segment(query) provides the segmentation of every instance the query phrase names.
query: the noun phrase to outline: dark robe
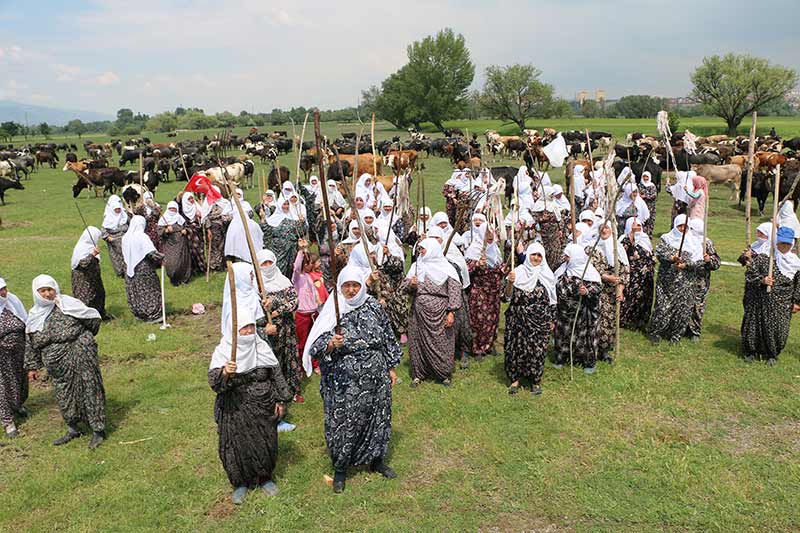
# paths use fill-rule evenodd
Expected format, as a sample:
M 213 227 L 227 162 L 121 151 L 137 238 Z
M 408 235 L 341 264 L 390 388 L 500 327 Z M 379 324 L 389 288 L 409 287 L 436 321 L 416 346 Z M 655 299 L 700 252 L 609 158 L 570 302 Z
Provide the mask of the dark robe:
M 92 255 L 88 255 L 82 259 L 71 273 L 71 284 L 73 296 L 81 301 L 88 307 L 96 309 L 104 319 L 108 316 L 105 309 L 105 299 L 106 295 L 101 275 L 100 261 Z
M 301 383 L 303 372 L 301 362 L 298 355 L 297 341 L 294 314 L 298 306 L 298 295 L 294 287 L 289 287 L 277 292 L 268 292 L 266 297 L 272 300 L 269 310 L 265 308 L 264 313 L 278 312 L 277 316 L 272 318 L 272 322 L 277 328 L 275 335 L 267 336 L 264 329 L 267 323 L 266 318 L 259 322 L 259 334 L 263 339 L 267 340 L 281 365 L 281 372 L 293 397 L 301 392 Z
M 14 314 L 7 305 L 0 315 L 0 426 L 6 426 L 14 422 L 14 415 L 19 412 L 28 395 L 28 381 L 24 366 L 26 342 L 25 333 L 25 323 Z
M 710 261 L 698 265 L 697 274 L 695 278 L 695 300 L 691 317 L 686 332 L 689 336 L 699 337 L 702 330 L 702 322 L 706 307 L 706 301 L 710 286 L 711 272 L 719 269 L 721 265 L 721 260 L 716 250 L 712 241 L 706 239 L 706 254 L 710 256 Z
M 227 229 L 233 217 L 226 215 L 224 216 L 220 207 L 216 204 L 202 222 L 202 227 L 206 234 L 206 240 L 208 248 L 208 258 L 210 270 L 215 271 L 223 271 L 227 268 L 224 258 L 224 250 L 226 234 Z M 238 212 L 235 216 L 239 217 Z
M 125 264 L 121 246 L 121 241 L 128 228 L 127 223 L 113 230 L 102 228 L 101 238 L 106 241 L 112 266 L 115 273 L 119 278 L 125 276 Z
M 647 326 L 653 301 L 655 267 L 654 252 L 647 249 L 637 244 L 633 246 L 627 234 L 622 240 L 622 245 L 628 256 L 630 264 L 630 272 L 629 283 L 625 285 L 624 293 L 625 299 L 622 303 L 620 326 L 641 330 L 645 330 Z
M 170 279 L 171 284 L 175 286 L 189 282 L 192 274 L 191 253 L 189 244 L 189 240 L 183 232 L 189 232 L 180 225 L 173 225 L 171 232 L 168 226 L 160 226 L 158 229 L 161 236 L 162 250 L 164 257 L 163 263 L 167 274 Z
M 320 389 L 324 407 L 325 438 L 335 471 L 345 471 L 348 466 L 367 465 L 386 456 L 391 435 L 392 391 L 389 371 L 400 363 L 402 351 L 393 334 L 388 317 L 374 298 L 368 296 L 366 302 L 358 308 L 341 317 L 341 326 L 345 341 L 344 346 L 326 354 L 327 345 L 333 334 L 328 332 L 319 337 L 311 347 L 311 356 L 320 361 L 321 376 Z
M 678 269 L 670 259 L 677 254 L 677 249 L 660 240 L 656 250 L 656 256 L 659 262 L 659 271 L 656 285 L 655 302 L 648 332 L 654 340 L 665 339 L 674 342 L 678 342 L 686 330 L 694 310 L 697 270 L 704 261 L 691 262 L 689 252 L 683 251 L 681 257 L 686 266 L 683 270 Z
M 556 312 L 556 304 L 550 304 L 548 293 L 540 281 L 530 293 L 514 287 L 511 294 L 510 303 L 505 312 L 504 353 L 504 369 L 511 384 L 527 377 L 535 386 L 540 384 L 543 373 L 548 344 Z
M 128 304 L 135 318 L 149 322 L 156 322 L 162 319 L 160 280 L 156 272 L 163 259 L 163 255 L 157 252 L 151 252 L 139 262 L 135 268 L 133 277 L 125 276 L 125 285 Z
M 272 479 L 278 453 L 277 422 L 274 405 L 291 401 L 292 396 L 287 387 L 279 368 L 266 368 L 260 367 L 243 374 L 237 373 L 225 379 L 220 368 L 211 369 L 208 373 L 209 385 L 217 394 L 214 406 L 214 414 L 218 435 L 218 453 L 232 487 L 252 486 Z
M 470 324 L 473 335 L 473 343 L 472 352 L 474 356 L 479 357 L 484 356 L 495 351 L 494 345 L 496 340 L 500 314 L 500 299 L 502 294 L 501 287 L 503 273 L 502 262 L 495 267 L 479 266 L 479 260 L 466 260 L 470 275 L 469 310 Z
M 574 341 L 572 345 L 573 363 L 581 365 L 587 369 L 595 366 L 597 355 L 597 330 L 599 325 L 601 284 L 596 282 L 582 282 L 579 278 L 569 276 L 565 274 L 558 281 L 556 285 L 557 295 L 557 319 L 554 340 L 554 363 L 562 365 L 570 363 L 570 343 L 577 311 L 580 302 L 580 310 L 577 315 L 577 322 L 574 328 Z M 581 297 L 579 291 L 581 283 L 585 285 L 588 291 L 587 295 Z
M 293 264 L 297 254 L 300 235 L 305 232 L 305 225 L 293 220 L 287 218 L 281 221 L 278 227 L 272 227 L 266 222 L 260 224 L 263 234 L 263 247 L 269 249 L 275 253 L 277 260 L 276 264 L 283 275 L 290 279 L 292 278 Z

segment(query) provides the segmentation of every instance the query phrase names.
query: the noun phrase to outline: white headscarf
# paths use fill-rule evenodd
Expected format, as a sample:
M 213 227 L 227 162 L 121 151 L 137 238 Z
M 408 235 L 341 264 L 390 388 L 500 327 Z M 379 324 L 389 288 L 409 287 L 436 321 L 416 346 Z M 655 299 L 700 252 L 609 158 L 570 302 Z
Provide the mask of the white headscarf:
M 282 199 L 277 204 L 276 208 L 273 214 L 267 218 L 267 224 L 271 227 L 277 228 L 285 219 L 295 220 L 290 204 L 284 211 L 284 204 L 290 201 Z
M 341 241 L 341 244 L 354 244 L 360 242 L 360 237 L 356 237 L 354 231 L 356 230 L 360 230 L 360 228 L 357 220 L 351 220 L 348 226 L 348 234 L 346 238 Z
M 355 196 L 363 198 L 365 207 L 371 207 L 374 203 L 376 199 L 374 193 L 373 187 L 375 186 L 371 175 L 367 173 L 363 173 L 359 178 L 356 187 Z M 367 186 L 367 181 L 372 182 Z
M 234 283 L 236 291 L 237 314 L 248 312 L 254 316 L 256 321 L 265 316 L 256 287 L 255 272 L 251 263 L 237 262 L 232 265 L 234 276 Z M 221 317 L 221 334 L 230 340 L 232 321 L 232 311 L 229 276 L 226 276 L 225 281 Z
M 662 235 L 661 240 L 677 251 L 680 247 L 682 238 L 683 238 L 683 246 L 682 251 L 690 254 L 690 261 L 698 261 L 702 259 L 704 255 L 702 248 L 702 240 L 697 238 L 690 233 L 692 232 L 687 233 L 685 238 L 682 237 L 683 234 L 678 229 L 678 225 L 686 225 L 686 231 L 689 231 L 686 215 L 682 214 L 676 216 L 673 222 L 673 229 L 669 232 Z
M 396 215 L 397 214 L 393 215 L 394 207 L 394 201 L 390 198 L 386 198 L 381 204 L 380 210 L 376 220 L 383 220 L 388 223 L 391 217 L 393 224 L 397 219 Z M 386 207 L 392 207 L 392 211 L 387 212 L 383 209 Z
M 339 311 L 341 317 L 361 307 L 367 300 L 366 287 L 361 276 L 361 272 L 358 268 L 347 265 L 340 271 L 337 282 L 337 295 Z M 335 329 L 336 323 L 336 315 L 333 297 L 327 299 L 319 315 L 315 321 L 309 333 L 303 353 L 303 366 L 308 376 L 313 372 L 310 353 L 315 341 L 324 334 Z M 361 284 L 359 292 L 349 300 L 344 297 L 342 287 L 345 282 L 357 282 Z
M 305 186 L 308 191 L 314 194 L 315 199 L 314 200 L 314 204 L 322 204 L 322 191 L 318 176 L 312 175 L 309 179 L 309 185 Z
M 249 216 L 249 213 L 253 212 L 253 209 L 250 203 L 246 201 L 243 192 L 241 188 L 236 188 L 235 191 L 239 199 L 239 202 L 245 214 Z
M 363 245 L 356 245 L 351 249 L 347 264 L 348 266 L 352 266 L 362 271 L 363 275 L 362 282 L 372 273 L 372 267 L 368 256 Z M 370 253 L 376 252 L 377 262 L 379 263 L 382 256 L 382 247 L 374 245 L 367 244 Z
M 26 333 L 31 333 L 41 331 L 46 320 L 53 310 L 57 306 L 63 314 L 68 315 L 81 320 L 102 318 L 98 311 L 88 307 L 76 298 L 66 295 L 62 295 L 58 284 L 51 276 L 42 274 L 34 278 L 32 282 L 32 289 L 34 304 L 28 314 L 26 324 Z M 53 288 L 57 295 L 53 301 L 43 298 L 37 291 L 42 288 Z
M 493 242 L 483 247 L 488 224 L 483 224 L 474 232 L 475 234 L 471 243 L 464 254 L 465 258 L 469 260 L 480 260 L 485 251 L 488 268 L 495 268 L 501 264 L 502 259 L 497 241 L 497 234 L 493 231 L 494 237 Z
M 178 225 L 182 226 L 184 223 L 184 218 L 180 215 L 178 203 L 174 201 L 169 201 L 166 208 L 162 213 L 162 215 L 159 219 L 158 224 L 160 227 L 172 225 Z M 173 213 L 172 209 L 176 210 Z
M 296 193 L 294 186 L 289 180 L 283 182 L 281 190 L 281 194 L 279 195 L 278 202 L 279 206 L 283 199 L 284 200 L 288 201 L 291 196 Z
M 576 197 L 584 198 L 584 190 L 586 186 L 585 181 L 585 177 L 584 173 L 585 167 L 582 165 L 576 165 L 573 169 L 573 173 L 572 180 L 574 193 Z
M 456 245 L 452 241 L 445 256 L 448 261 L 455 266 L 461 278 L 462 288 L 465 289 L 470 286 L 470 281 L 469 268 L 463 255 Z M 440 245 L 444 247 L 446 244 L 446 239 L 443 230 L 435 224 L 429 231 L 428 237 L 433 238 L 442 239 Z
M 424 248 L 426 252 L 424 256 L 420 255 L 417 257 L 416 266 L 411 268 L 406 277 L 410 278 L 416 275 L 420 283 L 424 282 L 426 279 L 430 279 L 434 284 L 439 285 L 444 284 L 448 277 L 458 282 L 461 281 L 458 274 L 455 269 L 443 255 L 443 251 L 441 246 L 437 240 L 433 238 L 426 238 L 418 244 L 418 247 Z
M 126 272 L 127 276 L 132 278 L 135 273 L 135 267 L 150 253 L 156 250 L 149 236 L 145 233 L 146 221 L 142 216 L 136 215 L 131 218 L 129 227 L 122 239 L 121 245 L 124 259 L 126 266 Z
M 569 259 L 560 266 L 554 273 L 557 279 L 559 279 L 566 274 L 567 276 L 577 278 L 584 281 L 600 283 L 601 279 L 600 275 L 596 268 L 591 264 L 583 246 L 579 244 L 571 243 L 566 246 L 564 253 Z
M 27 318 L 27 313 L 20 299 L 15 295 L 9 291 L 6 297 L 0 296 L 0 313 L 1 315 L 6 308 L 12 313 L 18 317 L 22 322 L 26 322 Z M 8 287 L 4 279 L 0 277 L 0 289 Z
M 471 227 L 462 234 L 462 243 L 465 245 L 471 244 L 472 240 L 475 239 L 480 227 L 484 227 L 487 223 L 487 219 L 485 215 L 481 213 L 474 213 L 471 220 Z M 482 221 L 482 225 L 478 226 L 474 223 L 475 219 L 478 219 Z
M 268 293 L 275 293 L 294 286 L 292 282 L 283 274 L 277 266 L 277 257 L 270 249 L 261 249 L 256 254 L 257 260 L 259 264 L 265 291 Z M 263 266 L 264 261 L 271 261 L 273 264 L 268 267 Z
M 154 198 L 153 193 L 149 191 L 145 191 L 142 196 L 143 198 L 143 204 L 145 207 L 145 211 L 147 216 L 151 215 L 154 207 L 159 207 L 159 205 L 155 202 Z M 148 200 L 150 201 L 148 204 Z
M 800 222 L 795 212 L 794 202 L 791 200 L 787 200 L 780 208 L 779 210 L 777 223 L 779 227 L 790 227 L 794 232 L 796 237 L 800 236 Z
M 612 266 L 614 265 L 614 250 L 616 249 L 620 264 L 629 265 L 629 260 L 624 248 L 620 246 L 619 242 L 613 238 L 613 233 L 611 233 L 605 240 L 601 237 L 598 243 L 598 247 L 603 253 L 607 263 Z M 609 220 L 605 225 L 611 229 L 611 222 Z
M 640 187 L 647 187 L 645 188 L 655 187 L 655 185 L 652 181 L 652 176 L 650 172 L 645 170 L 642 174 L 641 178 Z
M 423 207 L 419 209 L 419 217 L 417 221 L 416 228 L 417 235 L 425 234 L 425 229 L 431 225 L 431 209 L 428 207 Z M 422 220 L 421 216 L 428 216 L 427 222 Z
M 596 239 L 596 233 L 591 230 L 594 229 L 587 224 L 583 222 L 579 222 L 575 224 L 575 228 L 580 235 L 578 235 L 576 242 L 582 246 L 586 246 L 594 243 Z
M 571 209 L 571 205 L 569 200 L 564 193 L 561 184 L 556 184 L 552 186 L 551 198 L 555 205 L 561 210 L 565 210 L 569 212 Z M 561 194 L 560 198 L 556 197 Z
M 676 183 L 670 187 L 670 191 L 675 199 L 688 204 L 689 202 L 689 197 L 684 187 L 688 188 L 688 192 L 693 192 L 694 188 L 692 178 L 697 175 L 695 171 L 690 170 L 688 171 L 676 171 L 675 173 Z
M 457 169 L 452 173 L 450 178 L 445 182 L 445 185 L 450 185 L 456 188 L 457 192 L 469 191 L 470 185 L 470 181 L 467 175 L 466 171 Z
M 335 209 L 342 208 L 348 206 L 342 194 L 338 189 L 337 184 L 335 180 L 327 180 L 328 191 L 329 197 L 329 204 L 331 209 Z
M 193 196 L 191 192 L 184 192 L 181 196 L 181 207 L 184 216 L 187 222 L 191 223 L 195 221 L 198 212 L 197 203 Z
M 638 193 L 638 189 L 635 183 L 626 183 L 623 188 L 623 193 L 617 202 L 616 211 L 617 216 L 622 216 L 626 209 L 632 204 L 634 204 L 636 209 L 636 217 L 645 222 L 649 219 L 650 215 L 649 210 L 641 196 L 637 194 L 635 201 L 632 197 L 633 193 Z
M 73 270 L 77 268 L 79 262 L 92 253 L 94 248 L 97 247 L 101 236 L 101 230 L 93 226 L 88 226 L 82 233 L 73 250 L 73 253 L 71 259 L 71 267 Z M 98 254 L 98 261 L 100 257 Z
M 241 216 L 235 216 L 231 222 L 228 228 L 225 241 L 224 252 L 225 256 L 233 256 L 249 263 L 253 261 L 252 260 Z M 263 233 L 259 225 L 250 218 L 246 218 L 248 228 L 255 251 L 257 252 L 263 248 Z
M 550 304 L 557 304 L 556 287 L 556 279 L 554 274 L 547 263 L 545 250 L 542 244 L 538 242 L 534 242 L 529 244 L 525 252 L 525 259 L 524 263 L 514 269 L 515 276 L 514 287 L 527 292 L 530 292 L 534 290 L 539 281 L 546 290 L 548 295 Z M 538 254 L 542 257 L 542 261 L 538 266 L 534 266 L 530 261 L 530 255 Z
M 120 197 L 116 195 L 111 195 L 107 202 L 104 212 L 102 227 L 106 229 L 113 230 L 117 229 L 128 221 L 128 216 L 124 208 Z M 118 208 L 121 212 L 118 214 L 113 211 Z
M 769 255 L 769 248 L 771 240 L 772 225 L 771 222 L 767 222 L 760 224 L 757 228 L 757 240 L 752 243 L 750 247 L 754 254 L 760 254 Z M 759 238 L 758 233 L 766 235 L 765 239 Z
M 634 241 L 632 244 L 638 245 L 651 252 L 653 251 L 652 244 L 650 238 L 641 228 L 634 234 Z M 630 236 L 633 229 L 633 224 L 638 223 L 642 226 L 642 222 L 636 217 L 630 217 L 626 219 L 625 228 L 625 233 L 619 237 L 618 242 L 621 244 L 626 235 Z
M 386 244 L 391 255 L 400 259 L 405 263 L 405 254 L 402 245 L 402 243 L 394 231 L 389 228 L 388 221 L 386 220 L 377 219 L 373 224 L 373 228 L 379 244 L 380 245 Z
M 279 366 L 278 360 L 268 343 L 264 340 L 254 331 L 253 334 L 247 335 L 237 334 L 237 347 L 236 356 L 237 374 L 244 374 L 255 368 L 273 368 Z M 209 369 L 222 368 L 231 359 L 232 347 L 231 331 L 227 336 L 223 336 L 214 351 L 210 362 Z M 246 326 L 256 324 L 256 320 L 251 310 L 244 308 L 237 308 L 237 329 L 239 330 Z

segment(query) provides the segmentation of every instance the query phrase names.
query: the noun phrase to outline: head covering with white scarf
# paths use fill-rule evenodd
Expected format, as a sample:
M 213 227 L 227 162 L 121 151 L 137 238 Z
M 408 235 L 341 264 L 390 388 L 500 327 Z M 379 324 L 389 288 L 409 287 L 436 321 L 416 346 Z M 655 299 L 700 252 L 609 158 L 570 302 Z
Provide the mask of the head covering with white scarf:
M 93 252 L 94 248 L 98 247 L 102 232 L 97 228 L 93 226 L 88 226 L 82 233 L 73 250 L 73 253 L 71 259 L 71 267 L 74 271 L 82 260 Z M 98 261 L 100 257 L 98 253 Z
M 278 360 L 268 343 L 255 332 L 243 336 L 240 331 L 237 335 L 236 368 L 236 374 L 244 374 L 256 368 L 273 368 L 279 366 Z M 227 336 L 223 336 L 214 351 L 209 366 L 209 370 L 223 367 L 230 360 L 232 351 L 231 332 L 229 331 Z M 237 309 L 237 331 L 247 326 L 256 324 L 256 320 L 251 311 L 246 308 Z
M 514 269 L 515 276 L 514 287 L 527 292 L 533 291 L 538 283 L 541 283 L 547 292 L 550 304 L 557 304 L 556 287 L 556 279 L 554 274 L 547 263 L 545 250 L 542 244 L 538 242 L 534 242 L 529 244 L 525 252 L 525 262 Z M 531 262 L 529 257 L 535 253 L 541 256 L 542 260 L 540 264 L 535 267 Z
M 771 222 L 766 222 L 761 224 L 757 228 L 757 240 L 752 243 L 750 247 L 754 254 L 761 254 L 768 255 L 771 238 L 772 226 Z M 765 236 L 765 239 L 758 236 L 759 232 Z
M 246 311 L 252 314 L 257 321 L 265 316 L 256 287 L 255 272 L 251 264 L 243 262 L 232 263 L 234 282 L 236 291 L 237 313 L 242 313 Z M 227 275 L 225 279 L 221 317 L 221 330 L 223 337 L 231 337 L 232 308 L 229 277 Z
M 172 225 L 178 225 L 182 226 L 184 223 L 184 219 L 180 216 L 178 203 L 174 201 L 168 202 L 166 210 L 162 214 L 158 221 L 158 226 L 162 227 Z
M 691 261 L 698 261 L 703 259 L 704 254 L 702 248 L 702 240 L 691 234 L 687 222 L 687 218 L 685 214 L 681 214 L 676 216 L 673 222 L 673 229 L 669 232 L 662 235 L 661 240 L 676 250 L 680 249 L 682 238 L 683 244 L 682 252 L 689 253 Z M 677 227 L 681 225 L 686 225 L 685 231 L 689 231 L 684 238 L 682 233 Z
M 629 236 L 629 241 L 632 232 L 634 223 L 638 223 L 640 227 L 633 235 L 633 244 L 638 245 L 651 252 L 653 251 L 651 240 L 649 236 L 642 230 L 642 222 L 636 217 L 628 217 L 625 223 L 625 230 L 623 235 L 619 236 L 618 242 L 622 243 L 622 241 L 626 235 Z
M 247 262 L 252 262 L 252 258 L 246 236 L 241 216 L 236 216 L 232 220 L 228 228 L 225 240 L 224 253 L 227 256 L 231 256 Z M 246 220 L 253 247 L 256 252 L 263 249 L 263 232 L 258 224 L 247 216 Z
M 406 277 L 410 278 L 416 275 L 420 283 L 430 279 L 434 284 L 439 285 L 445 283 L 448 277 L 460 283 L 461 281 L 458 274 L 455 269 L 444 256 L 442 247 L 435 238 L 426 238 L 417 245 L 425 250 L 425 255 L 420 254 L 417 258 L 416 265 L 410 269 Z
M 645 222 L 649 219 L 650 215 L 649 209 L 644 201 L 638 193 L 638 189 L 635 183 L 626 183 L 623 187 L 623 193 L 617 202 L 616 211 L 617 216 L 621 216 L 629 206 L 634 205 L 636 210 L 636 217 Z M 636 194 L 635 198 L 632 197 Z
M 476 230 L 472 241 L 464 254 L 465 259 L 479 261 L 485 253 L 488 268 L 495 268 L 501 264 L 502 258 L 497 241 L 497 233 L 492 229 L 493 240 L 491 243 L 487 243 L 484 251 L 484 243 L 488 229 L 488 224 L 483 224 Z
M 131 218 L 130 226 L 122 238 L 121 244 L 123 256 L 125 263 L 127 276 L 132 278 L 135 273 L 135 269 L 144 258 L 149 254 L 156 251 L 151 239 L 145 232 L 146 225 L 146 221 L 143 216 L 136 215 Z
M 284 290 L 293 286 L 292 282 L 281 272 L 277 266 L 277 257 L 270 249 L 262 249 L 257 252 L 256 255 L 261 273 L 265 291 L 268 293 L 275 293 Z M 271 261 L 273 265 L 267 266 L 262 266 L 265 261 Z
M 27 313 L 20 299 L 15 295 L 8 290 L 6 297 L 0 296 L 0 315 L 7 309 L 23 322 L 26 322 L 27 318 Z M 7 288 L 7 284 L 3 278 L 0 278 L 0 289 Z
M 600 251 L 601 249 L 607 263 L 612 266 L 614 265 L 614 251 L 616 247 L 619 262 L 624 265 L 629 265 L 629 260 L 625 250 L 619 243 L 618 240 L 613 239 L 612 225 L 610 221 L 607 221 L 605 225 L 609 230 L 609 235 L 606 239 L 602 237 L 602 232 L 597 246 Z
M 116 195 L 111 195 L 108 200 L 104 212 L 102 226 L 103 228 L 111 230 L 116 230 L 128 221 L 128 216 L 124 208 L 120 197 Z M 114 212 L 117 208 L 121 211 L 118 213 Z
M 591 264 L 583 246 L 579 244 L 572 243 L 567 245 L 564 251 L 564 255 L 569 259 L 561 265 L 554 273 L 557 279 L 559 279 L 566 274 L 567 276 L 577 278 L 584 281 L 600 283 L 601 279 L 600 275 L 596 268 Z
M 71 296 L 61 294 L 58 283 L 51 276 L 42 274 L 34 278 L 32 282 L 32 289 L 34 305 L 28 313 L 26 324 L 26 333 L 32 333 L 41 331 L 46 320 L 50 315 L 55 307 L 59 308 L 62 313 L 81 320 L 102 318 L 98 311 L 85 305 L 79 300 Z M 37 291 L 42 288 L 51 288 L 55 290 L 56 296 L 54 300 L 49 300 L 41 296 Z

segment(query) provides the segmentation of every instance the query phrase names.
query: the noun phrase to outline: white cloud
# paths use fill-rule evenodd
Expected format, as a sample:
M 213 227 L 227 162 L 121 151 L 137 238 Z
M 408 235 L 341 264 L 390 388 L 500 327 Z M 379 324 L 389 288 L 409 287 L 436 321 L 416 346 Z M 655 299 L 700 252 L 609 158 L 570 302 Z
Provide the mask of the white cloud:
M 78 66 L 76 66 L 61 64 L 55 64 L 56 76 L 56 80 L 60 82 L 68 82 L 76 80 L 82 69 Z
M 95 78 L 95 80 L 98 84 L 107 86 L 108 85 L 117 85 L 120 81 L 120 77 L 115 73 L 111 71 L 106 71 Z

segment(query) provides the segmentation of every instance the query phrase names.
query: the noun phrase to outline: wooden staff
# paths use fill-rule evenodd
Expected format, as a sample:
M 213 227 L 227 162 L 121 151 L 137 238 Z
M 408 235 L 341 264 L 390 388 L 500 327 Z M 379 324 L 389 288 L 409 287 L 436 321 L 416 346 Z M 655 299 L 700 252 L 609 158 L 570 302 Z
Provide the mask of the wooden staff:
M 778 202 L 780 187 L 780 181 L 781 177 L 780 172 L 780 165 L 776 165 L 776 174 L 774 190 L 773 213 L 772 220 L 771 237 L 770 246 L 769 265 L 768 276 L 772 278 L 773 272 L 773 268 L 774 252 L 776 245 L 777 219 L 778 213 Z M 771 292 L 771 286 L 767 286 L 767 293 Z
M 422 208 L 424 209 L 426 206 L 425 194 L 424 179 L 424 174 L 419 172 L 419 185 L 421 189 L 422 193 Z M 427 234 L 427 219 L 423 219 L 423 233 Z M 402 156 L 401 161 L 400 166 L 402 162 Z M 399 167 L 398 170 L 399 173 Z M 488 202 L 488 196 L 487 199 Z
M 572 242 L 577 243 L 576 218 L 575 187 L 575 181 L 576 179 L 573 171 L 573 175 L 570 180 L 569 194 L 570 196 L 570 210 L 572 230 Z
M 377 176 L 377 165 L 375 143 L 375 114 L 376 113 L 372 112 L 371 117 L 371 143 L 373 162 L 373 176 Z M 399 175 L 399 168 L 398 170 L 398 177 Z
M 231 261 L 227 261 L 227 271 L 230 290 L 231 308 L 231 338 L 231 362 L 236 362 L 238 335 L 238 315 L 234 272 Z
M 303 125 L 301 132 L 300 141 L 300 147 L 297 151 L 296 181 L 296 188 L 299 189 L 300 177 L 300 168 L 302 153 L 302 146 L 308 118 L 309 114 L 310 113 L 306 112 L 304 120 Z M 294 139 L 294 122 L 292 122 L 293 128 L 293 141 Z
M 389 235 L 392 231 L 392 224 L 395 212 L 397 208 L 396 203 L 397 194 L 399 187 L 400 177 L 398 173 L 397 177 L 397 181 L 393 188 L 392 203 L 393 201 L 392 209 L 392 213 L 390 214 L 389 225 L 389 231 L 388 229 L 385 245 L 388 246 Z M 374 118 L 374 112 L 373 115 Z
M 143 190 L 143 155 L 141 151 L 139 153 L 139 178 L 140 186 Z
M 166 276 L 165 271 L 165 267 L 162 260 L 161 269 L 161 300 L 162 320 L 162 324 L 160 327 L 161 330 L 165 330 L 172 327 L 167 323 L 166 319 L 165 302 L 165 278 Z
M 338 269 L 336 255 L 332 247 L 333 239 L 331 214 L 328 197 L 327 184 L 322 189 L 323 213 L 328 234 L 328 240 L 330 252 L 331 270 L 333 278 L 333 288 L 332 295 L 334 300 L 334 304 L 336 320 L 336 332 L 340 332 L 340 316 L 337 285 L 338 283 Z M 321 182 L 325 184 L 323 158 L 321 147 L 320 121 L 320 115 L 318 110 L 314 110 L 314 119 L 315 140 L 317 148 L 317 155 L 320 178 Z M 343 174 L 341 179 L 345 180 Z
M 745 211 L 746 239 L 745 247 L 747 247 L 752 243 L 751 224 L 752 187 L 752 182 L 754 167 L 754 161 L 755 141 L 757 118 L 757 112 L 753 111 L 753 115 L 748 148 L 747 184 L 746 188 Z
M 182 150 L 180 146 L 178 146 L 180 161 L 187 181 L 191 180 L 190 179 L 182 152 Z
M 609 215 L 611 224 L 613 244 L 614 276 L 619 278 L 620 274 L 619 245 L 617 241 L 618 237 L 618 232 L 616 214 L 615 202 L 609 208 Z M 615 356 L 619 358 L 620 350 L 620 327 L 621 303 L 616 297 L 616 292 L 619 286 L 619 282 L 615 287 Z M 609 200 L 614 186 L 620 189 L 624 187 L 617 186 L 615 178 L 606 177 L 607 191 L 607 196 Z
M 703 223 L 703 227 L 702 250 L 705 255 L 707 236 L 707 224 L 710 206 L 710 194 L 704 192 L 704 199 L 705 205 Z M 706 189 L 709 190 L 708 182 L 706 182 Z

